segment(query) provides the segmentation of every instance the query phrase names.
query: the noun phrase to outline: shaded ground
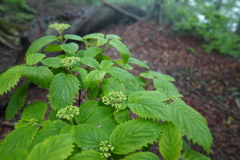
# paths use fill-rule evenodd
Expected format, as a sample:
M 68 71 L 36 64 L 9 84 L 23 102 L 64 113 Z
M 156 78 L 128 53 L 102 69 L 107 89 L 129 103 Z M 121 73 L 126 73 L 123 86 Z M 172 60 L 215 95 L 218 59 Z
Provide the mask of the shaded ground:
M 132 56 L 146 62 L 150 66 L 151 70 L 158 71 L 172 76 L 177 80 L 174 84 L 178 87 L 181 94 L 184 95 L 184 101 L 202 114 L 207 120 L 214 139 L 214 144 L 210 153 L 211 160 L 240 160 L 240 101 L 239 103 L 240 96 L 240 63 L 232 58 L 220 55 L 216 53 L 206 54 L 201 47 L 201 43 L 193 38 L 181 38 L 170 33 L 162 27 L 157 26 L 155 23 L 145 22 L 139 22 L 132 25 L 110 26 L 98 32 L 116 34 L 120 36 L 122 40 L 131 50 Z M 32 88 L 27 100 L 29 102 L 35 101 L 41 99 L 46 101 L 47 92 L 39 88 Z M 11 121 L 3 121 L 0 125 L 0 138 L 6 135 L 11 129 L 16 120 Z M 144 71 L 146 69 L 137 68 L 134 74 Z M 197 150 L 205 154 L 200 147 L 192 146 Z M 113 50 L 112 56 L 116 56 L 117 52 Z

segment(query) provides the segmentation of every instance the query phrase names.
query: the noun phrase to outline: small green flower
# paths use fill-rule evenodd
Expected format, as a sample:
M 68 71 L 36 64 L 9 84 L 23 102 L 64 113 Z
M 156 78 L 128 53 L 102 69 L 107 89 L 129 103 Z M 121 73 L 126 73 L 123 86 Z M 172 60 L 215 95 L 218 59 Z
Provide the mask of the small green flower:
M 62 64 L 62 65 L 68 68 L 71 67 L 76 64 L 76 63 L 80 61 L 80 58 L 78 57 L 67 57 L 63 59 L 59 62 Z
M 55 23 L 48 26 L 51 28 L 53 28 L 59 32 L 62 32 L 64 30 L 70 28 L 68 27 L 72 27 L 68 24 L 62 23 Z
M 113 147 L 110 145 L 108 145 L 108 141 L 102 141 L 100 144 L 101 147 L 98 149 L 102 152 L 100 154 L 102 158 L 107 158 L 111 156 L 112 155 L 108 152 L 112 152 L 114 148 L 115 147 Z
M 109 104 L 116 107 L 116 108 L 120 108 L 121 106 L 121 104 L 120 103 L 126 100 L 127 100 L 127 98 L 123 93 L 122 91 L 116 91 L 118 92 L 113 92 L 109 93 L 109 95 L 102 97 L 102 100 L 104 104 L 109 105 Z
M 71 121 L 72 119 L 75 115 L 79 115 L 79 108 L 78 108 L 74 106 L 68 106 L 64 108 L 59 110 L 56 115 L 59 119 L 60 118 L 66 119 Z

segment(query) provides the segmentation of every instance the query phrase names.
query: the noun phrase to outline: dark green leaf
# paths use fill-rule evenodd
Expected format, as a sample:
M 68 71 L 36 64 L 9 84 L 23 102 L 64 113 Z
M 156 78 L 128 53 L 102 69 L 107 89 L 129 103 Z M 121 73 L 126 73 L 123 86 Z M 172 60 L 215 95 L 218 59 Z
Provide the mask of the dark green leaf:
M 111 109 L 110 109 L 106 107 L 98 107 L 83 123 L 86 124 L 91 124 L 95 125 L 100 124 L 105 121 L 112 117 L 112 113 Z
M 46 55 L 41 53 L 32 53 L 34 54 L 30 54 L 26 59 L 26 63 L 29 65 L 34 65 L 41 61 L 42 59 L 46 57 Z
M 94 88 L 97 84 L 101 82 L 103 78 L 106 73 L 105 71 L 95 70 L 92 71 L 87 75 L 85 80 L 87 84 L 88 84 L 90 88 Z
M 109 41 L 110 46 L 111 45 L 118 50 L 121 56 L 125 63 L 127 62 L 130 56 L 130 52 L 128 48 L 127 48 L 125 44 L 124 44 L 120 41 L 116 39 L 113 39 Z
M 84 54 L 85 57 L 94 57 L 103 51 L 102 50 L 102 49 L 98 47 L 91 47 L 87 49 Z
M 182 156 L 182 160 L 211 160 L 211 159 L 195 151 L 189 149 L 189 150 L 186 151 Z
M 159 160 L 159 158 L 157 157 L 158 156 L 150 152 L 139 152 L 137 153 L 131 154 L 125 157 L 124 160 L 134 160 L 132 159 L 141 160 Z
M 81 106 L 80 104 L 79 111 L 80 114 L 75 116 L 75 119 L 78 124 L 82 123 L 97 109 L 98 103 L 97 101 L 88 101 L 84 102 Z
M 62 44 L 59 46 L 63 49 L 62 50 L 68 53 L 76 53 L 78 50 L 79 46 L 75 43 L 71 42 L 73 43 Z

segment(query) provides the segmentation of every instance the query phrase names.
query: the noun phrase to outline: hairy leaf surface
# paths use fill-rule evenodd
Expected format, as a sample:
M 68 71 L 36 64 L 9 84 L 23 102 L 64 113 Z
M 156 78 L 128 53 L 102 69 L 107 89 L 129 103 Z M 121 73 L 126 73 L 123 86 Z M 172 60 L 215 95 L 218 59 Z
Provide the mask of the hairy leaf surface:
M 31 146 L 32 149 L 36 144 L 37 144 L 44 141 L 47 138 L 51 136 L 54 136 L 59 134 L 63 127 L 67 125 L 65 122 L 58 120 L 54 121 L 47 121 L 48 123 L 44 125 L 42 123 L 43 127 L 37 134 Z M 45 120 L 44 122 L 46 122 Z
M 106 160 L 106 158 L 101 158 L 100 153 L 93 150 L 88 150 L 84 151 L 73 156 L 70 160 L 82 160 L 80 159 L 87 160 Z
M 153 71 L 146 71 L 148 72 L 144 72 L 140 74 L 140 76 L 151 79 L 155 79 L 156 78 L 165 80 L 170 81 L 174 81 L 176 80 L 172 77 L 168 75 L 163 74 L 159 72 Z
M 100 70 L 101 68 L 100 64 L 94 59 L 90 57 L 83 57 L 82 59 L 81 57 L 81 61 L 80 59 L 81 63 L 82 63 L 95 69 L 96 69 Z
M 14 115 L 18 113 L 18 112 L 23 106 L 25 102 L 25 99 L 27 95 L 28 91 L 28 85 L 29 83 L 27 82 L 17 89 L 16 90 L 11 97 L 9 101 L 8 105 L 6 109 L 6 119 L 10 119 L 14 117 Z
M 53 72 L 52 74 L 51 70 L 44 66 L 38 66 L 40 67 L 36 66 L 29 66 L 24 68 L 23 76 L 29 80 L 30 81 L 37 85 L 38 85 L 46 89 L 49 89 L 49 86 L 53 78 Z
M 37 52 L 46 45 L 54 41 L 58 41 L 57 37 L 55 36 L 46 36 L 42 37 L 36 40 L 31 44 L 26 53 L 26 57 L 30 56 L 29 55 Z
M 111 109 L 110 109 L 106 107 L 100 107 L 96 108 L 92 114 L 82 123 L 87 124 L 91 124 L 96 125 L 101 123 L 107 120 L 112 117 L 112 113 Z
M 178 91 L 178 89 L 170 82 L 166 80 L 162 79 L 158 79 L 160 78 L 156 79 L 153 80 L 154 86 L 157 90 L 165 94 L 168 98 L 172 98 L 183 97 Z
M 113 39 L 109 41 L 110 46 L 111 45 L 118 50 L 121 56 L 125 63 L 127 62 L 130 56 L 130 52 L 128 48 L 127 48 L 125 44 L 124 44 L 120 41 L 116 39 Z
M 55 75 L 50 86 L 50 102 L 53 108 L 58 110 L 64 108 L 68 105 L 71 105 L 74 100 L 75 97 L 78 92 L 79 86 L 79 82 L 77 78 L 74 75 L 70 74 L 58 73 L 60 74 Z
M 182 156 L 182 160 L 211 160 L 211 159 L 195 151 L 189 149 L 189 150 L 186 151 Z
M 69 39 L 73 40 L 82 41 L 82 37 L 78 36 L 79 35 L 65 34 L 64 37 L 66 40 L 70 40 Z
M 94 150 L 98 151 L 100 147 L 100 143 L 103 141 L 109 140 L 108 139 L 107 133 L 104 132 L 104 131 L 97 127 L 90 124 L 81 124 L 76 126 L 75 127 L 75 131 L 74 129 L 73 137 L 76 142 L 78 146 L 84 150 Z
M 118 154 L 127 154 L 143 147 L 143 146 L 147 146 L 147 144 L 151 144 L 152 143 L 156 140 L 159 135 L 161 130 L 161 126 L 159 123 L 146 120 L 139 119 L 135 119 L 130 121 L 123 123 L 119 125 L 115 128 L 110 136 L 109 141 L 110 139 L 110 143 L 114 148 L 113 153 Z
M 39 101 L 38 102 L 34 102 L 29 104 L 24 110 L 22 113 L 21 121 L 22 120 L 28 121 L 32 119 L 36 119 L 37 121 L 37 123 L 41 123 L 44 119 L 45 115 L 46 112 L 48 107 L 47 103 Z
M 22 65 L 18 65 L 18 66 L 13 67 L 9 69 L 1 74 L 0 75 L 0 83 L 1 81 L 0 90 L 0 95 L 4 94 L 2 93 L 7 93 L 12 88 L 16 85 L 22 75 L 23 69 L 27 66 Z
M 205 151 L 209 152 L 212 144 L 212 136 L 204 118 L 195 110 L 189 106 L 184 103 L 181 99 L 176 99 L 175 102 L 171 103 L 168 108 L 170 112 L 172 121 L 176 127 L 182 134 L 183 136 L 186 135 L 189 141 L 192 139 L 193 143 L 197 143 L 202 146 L 205 150 Z
M 90 88 L 94 88 L 97 84 L 101 82 L 103 78 L 106 73 L 105 71 L 98 70 L 94 70 L 92 71 L 87 75 L 85 80 L 87 84 L 88 84 Z
M 88 39 L 95 39 L 104 38 L 104 34 L 100 33 L 93 33 L 91 34 L 85 35 L 83 38 L 84 41 Z
M 105 96 L 106 95 L 107 95 L 112 92 L 121 91 L 125 94 L 126 94 L 126 90 L 124 84 L 119 81 L 118 79 L 113 78 L 109 78 L 105 80 L 104 80 L 102 84 L 102 90 Z
M 46 57 L 46 55 L 41 53 L 32 53 L 34 54 L 30 54 L 26 59 L 26 63 L 29 65 L 34 65 L 41 61 L 42 59 Z
M 134 160 L 132 159 L 141 160 L 148 160 L 146 159 L 151 160 L 159 160 L 159 158 L 154 153 L 148 152 L 140 152 L 132 154 L 131 154 L 125 157 L 124 160 Z
M 51 58 L 47 58 L 40 61 L 42 63 L 46 66 L 49 67 L 57 68 L 62 66 L 60 62 L 61 62 L 62 58 L 57 57 L 53 57 Z
M 61 45 L 55 44 L 51 44 L 47 46 L 44 50 L 44 52 L 59 52 L 63 50 L 60 46 Z
M 172 123 L 170 123 L 166 122 L 165 124 L 164 122 L 164 127 L 163 132 L 159 140 L 159 150 L 161 154 L 165 160 L 177 160 L 179 159 L 181 155 L 182 145 L 182 136 Z
M 106 37 L 108 39 L 115 39 L 119 40 L 122 39 L 118 36 L 114 34 L 107 34 Z
M 86 50 L 84 54 L 85 57 L 94 57 L 98 54 L 102 52 L 102 49 L 98 47 L 90 47 L 87 49 Z
M 153 96 L 154 97 L 149 96 L 148 93 L 149 92 L 134 92 L 130 94 L 128 100 L 129 103 L 127 104 L 132 112 L 136 114 L 141 117 L 154 119 L 161 120 L 170 120 L 170 114 L 165 104 L 161 102 L 162 101 L 155 98 L 159 96 L 154 96 L 153 94 L 149 94 Z
M 114 63 L 108 60 L 102 60 L 100 66 L 101 64 L 101 69 L 105 71 L 107 69 L 111 67 Z
M 76 53 L 78 50 L 79 46 L 75 43 L 71 42 L 73 43 L 62 44 L 59 46 L 63 49 L 62 50 L 68 53 Z
M 42 142 L 38 144 L 33 148 L 28 157 L 28 160 L 54 160 L 65 159 L 70 155 L 73 150 L 74 145 L 73 147 L 72 141 L 71 134 L 59 134 L 61 135 L 56 135 L 52 137 L 50 137 L 46 139 Z
M 78 124 L 82 123 L 97 109 L 98 103 L 97 101 L 88 101 L 84 102 L 81 106 L 80 104 L 79 111 L 80 114 L 75 116 L 75 120 Z
M 24 126 L 17 129 L 16 129 L 7 135 L 7 136 L 3 141 L 1 144 L 0 149 L 0 159 L 5 159 L 2 157 L 4 157 L 11 154 L 15 151 L 20 149 L 24 150 L 28 150 L 37 131 L 38 131 L 38 127 L 29 125 L 28 126 Z
M 129 63 L 138 64 L 136 65 L 149 69 L 151 68 L 145 63 L 144 62 L 132 57 L 130 57 L 128 61 L 128 63 Z

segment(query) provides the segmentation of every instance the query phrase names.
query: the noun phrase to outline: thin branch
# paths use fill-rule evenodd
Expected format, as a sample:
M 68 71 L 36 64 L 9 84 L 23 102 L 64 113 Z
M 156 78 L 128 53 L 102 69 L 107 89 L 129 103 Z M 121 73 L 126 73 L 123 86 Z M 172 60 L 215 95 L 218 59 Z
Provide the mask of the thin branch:
M 103 0 L 102 1 L 102 3 L 107 6 L 109 6 L 109 7 L 114 9 L 124 14 L 133 18 L 137 20 L 141 20 L 144 18 L 138 17 L 138 16 L 124 10 L 118 7 L 107 2 Z

